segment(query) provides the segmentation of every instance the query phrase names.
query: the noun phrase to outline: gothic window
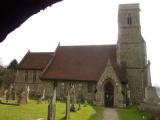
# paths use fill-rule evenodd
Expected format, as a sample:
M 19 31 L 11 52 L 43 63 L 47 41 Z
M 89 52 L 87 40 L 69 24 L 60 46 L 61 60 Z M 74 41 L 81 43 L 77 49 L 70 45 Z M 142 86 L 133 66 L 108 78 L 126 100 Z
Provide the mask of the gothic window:
M 130 14 L 129 15 L 128 13 L 127 22 L 130 26 L 132 23 L 132 19 Z
M 33 83 L 36 83 L 36 72 L 34 70 L 33 75 Z
M 28 80 L 28 71 L 26 71 L 25 74 L 25 82 L 29 81 Z
M 87 82 L 89 83 L 87 84 L 88 92 L 89 93 L 93 92 L 92 91 L 92 83 Z

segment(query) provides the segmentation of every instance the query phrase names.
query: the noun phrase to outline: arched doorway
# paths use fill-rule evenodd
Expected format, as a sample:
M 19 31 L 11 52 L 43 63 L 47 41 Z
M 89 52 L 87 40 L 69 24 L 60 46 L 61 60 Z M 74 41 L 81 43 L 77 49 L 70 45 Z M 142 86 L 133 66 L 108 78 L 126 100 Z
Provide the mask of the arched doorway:
M 106 107 L 113 107 L 114 103 L 114 87 L 111 82 L 107 82 L 104 87 L 104 102 Z

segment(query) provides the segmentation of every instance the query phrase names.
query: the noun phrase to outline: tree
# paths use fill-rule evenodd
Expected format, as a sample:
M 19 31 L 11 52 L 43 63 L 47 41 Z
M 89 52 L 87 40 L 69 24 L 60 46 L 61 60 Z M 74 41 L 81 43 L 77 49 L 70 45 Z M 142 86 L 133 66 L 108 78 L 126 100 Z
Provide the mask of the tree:
M 13 59 L 7 67 L 7 69 L 2 66 L 3 69 L 2 70 L 0 66 L 0 83 L 1 87 L 4 86 L 2 87 L 7 88 L 13 83 L 14 83 L 16 71 L 18 64 L 17 60 L 15 59 Z
M 13 59 L 8 66 L 7 69 L 9 69 L 13 71 L 16 71 L 18 64 L 17 60 L 15 59 Z

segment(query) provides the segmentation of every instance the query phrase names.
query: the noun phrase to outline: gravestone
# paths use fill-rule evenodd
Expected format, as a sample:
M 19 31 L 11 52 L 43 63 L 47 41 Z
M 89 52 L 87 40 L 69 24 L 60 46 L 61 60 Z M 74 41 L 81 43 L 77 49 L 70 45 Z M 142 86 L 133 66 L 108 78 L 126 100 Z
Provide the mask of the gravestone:
M 16 102 L 20 105 L 23 104 L 27 104 L 27 98 L 25 90 L 22 88 L 18 97 L 18 101 Z
M 6 89 L 6 95 L 5 93 L 6 98 L 6 102 L 8 102 L 8 100 L 12 100 L 12 93 L 13 85 L 11 83 L 9 87 L 7 91 Z
M 70 117 L 70 96 L 68 91 L 68 94 L 66 98 L 66 120 L 68 120 Z
M 46 120 L 55 120 L 56 118 L 56 91 L 57 83 L 55 82 L 53 82 L 53 95 L 50 101 L 49 100 L 48 111 L 48 119 Z
M 13 87 L 12 91 L 11 95 L 12 93 L 12 100 L 16 100 L 16 92 L 15 87 Z
M 46 120 L 55 120 L 55 112 L 56 112 L 54 107 L 55 107 L 54 103 L 53 102 L 53 98 L 51 98 L 49 102 L 48 109 L 48 119 Z
M 29 97 L 30 89 L 29 85 L 25 87 L 26 100 L 26 104 L 27 103 L 29 102 Z
M 45 89 L 43 89 L 42 95 L 38 95 L 38 97 L 37 104 L 43 103 L 42 102 L 45 98 Z
M 4 95 L 6 99 L 6 102 L 8 102 L 9 98 L 9 92 L 7 88 L 4 92 Z
M 73 84 L 71 87 L 71 103 L 72 101 L 70 111 L 72 112 L 76 112 L 76 104 L 75 106 L 76 102 L 75 90 L 75 86 Z

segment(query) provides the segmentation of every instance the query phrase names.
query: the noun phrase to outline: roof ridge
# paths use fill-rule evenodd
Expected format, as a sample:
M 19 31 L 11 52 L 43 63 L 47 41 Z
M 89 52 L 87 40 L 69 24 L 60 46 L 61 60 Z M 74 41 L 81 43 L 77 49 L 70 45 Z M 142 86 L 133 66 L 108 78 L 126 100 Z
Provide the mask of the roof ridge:
M 40 76 L 40 79 L 43 79 L 43 76 L 49 68 L 50 66 L 51 68 L 51 65 L 53 62 L 56 56 L 56 54 L 58 50 L 58 49 L 60 46 L 60 45 L 59 43 L 52 57 L 49 61 L 48 63 L 42 72 Z
M 19 67 L 23 62 L 25 59 L 30 53 L 29 49 L 27 52 L 18 65 L 18 69 Z

